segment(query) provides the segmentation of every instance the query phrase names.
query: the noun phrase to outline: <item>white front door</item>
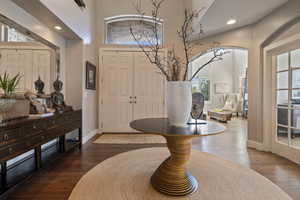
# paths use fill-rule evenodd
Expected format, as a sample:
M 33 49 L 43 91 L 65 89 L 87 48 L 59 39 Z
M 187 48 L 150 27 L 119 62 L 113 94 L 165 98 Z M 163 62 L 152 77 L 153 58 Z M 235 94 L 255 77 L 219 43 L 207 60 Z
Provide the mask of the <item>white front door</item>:
M 273 65 L 272 69 L 273 77 L 273 127 L 272 151 L 275 153 L 285 157 L 296 162 L 300 162 L 300 48 L 292 50 L 279 53 L 281 54 L 276 54 L 273 58 Z
M 100 126 L 103 132 L 110 132 L 114 133 L 121 132 L 133 132 L 134 130 L 130 128 L 130 122 L 136 119 L 149 118 L 164 117 L 165 113 L 165 108 L 164 104 L 165 96 L 165 80 L 157 68 L 151 64 L 142 52 L 138 51 L 128 51 L 120 49 L 121 50 L 103 50 L 100 56 L 101 68 L 100 72 L 101 76 L 100 87 Z
M 130 132 L 133 130 L 129 127 L 129 123 L 132 121 L 133 115 L 133 107 L 131 102 L 133 85 L 133 54 L 130 52 L 124 52 L 108 51 L 102 53 L 102 64 L 103 68 L 102 75 L 102 91 L 100 91 L 102 97 L 101 101 L 101 105 L 102 109 L 100 112 L 102 120 L 101 124 L 103 131 L 108 132 Z
M 164 99 L 163 97 L 165 93 L 164 83 L 165 79 L 158 69 L 152 64 L 148 60 L 145 55 L 141 52 L 134 53 L 134 104 L 134 119 L 164 117 Z

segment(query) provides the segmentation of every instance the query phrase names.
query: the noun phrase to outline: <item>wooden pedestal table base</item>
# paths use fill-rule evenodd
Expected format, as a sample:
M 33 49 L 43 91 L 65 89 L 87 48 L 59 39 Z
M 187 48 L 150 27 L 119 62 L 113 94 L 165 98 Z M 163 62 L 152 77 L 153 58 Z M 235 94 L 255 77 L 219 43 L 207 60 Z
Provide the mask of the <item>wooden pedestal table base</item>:
M 167 141 L 167 145 L 170 152 L 171 156 L 164 161 L 151 177 L 151 182 L 153 187 L 157 190 L 165 194 L 175 196 L 184 196 L 192 193 L 196 191 L 198 187 L 198 182 L 186 168 L 186 165 L 190 157 L 191 151 L 191 136 L 185 138 L 171 137 L 165 137 Z
M 136 120 L 131 123 L 130 126 L 135 129 L 142 132 L 150 134 L 156 134 L 161 135 L 165 137 L 167 141 L 167 145 L 170 152 L 170 157 L 165 160 L 154 173 L 151 178 L 151 182 L 153 187 L 158 191 L 164 194 L 174 196 L 184 196 L 190 194 L 194 192 L 198 189 L 198 183 L 191 173 L 187 171 L 186 166 L 189 160 L 191 152 L 191 146 L 192 138 L 202 136 L 212 135 L 224 132 L 226 128 L 224 126 L 214 122 L 207 122 L 204 124 L 190 125 L 187 127 L 177 127 L 169 126 L 168 119 L 164 118 L 153 118 L 151 119 L 146 119 Z

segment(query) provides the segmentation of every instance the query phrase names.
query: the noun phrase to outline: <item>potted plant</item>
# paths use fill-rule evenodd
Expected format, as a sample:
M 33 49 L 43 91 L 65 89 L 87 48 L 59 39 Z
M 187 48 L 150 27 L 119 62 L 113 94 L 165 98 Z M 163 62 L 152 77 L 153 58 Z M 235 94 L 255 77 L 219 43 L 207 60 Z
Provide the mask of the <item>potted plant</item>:
M 186 126 L 190 115 L 192 103 L 192 95 L 191 82 L 203 68 L 211 63 L 222 59 L 222 57 L 226 52 L 220 48 L 214 48 L 217 43 L 213 43 L 213 47 L 209 50 L 213 51 L 213 56 L 204 64 L 197 69 L 195 73 L 190 76 L 188 75 L 192 72 L 190 63 L 193 49 L 195 42 L 193 41 L 193 37 L 196 33 L 193 26 L 196 19 L 198 19 L 199 15 L 202 10 L 196 11 L 185 9 L 184 14 L 184 20 L 178 31 L 178 39 L 181 41 L 184 55 L 180 57 L 176 53 L 175 48 L 169 50 L 167 59 L 161 56 L 159 53 L 164 47 L 160 44 L 159 21 L 160 8 L 165 0 L 150 0 L 152 7 L 152 18 L 154 21 L 150 32 L 135 30 L 132 26 L 129 31 L 139 47 L 151 63 L 155 65 L 165 77 L 167 81 L 167 97 L 166 101 L 167 105 L 169 124 L 176 126 Z M 143 21 L 144 12 L 141 10 L 140 6 L 136 6 L 137 12 L 140 14 L 141 22 Z M 200 24 L 200 30 L 199 35 L 203 34 Z
M 3 93 L 0 97 L 0 122 L 5 119 L 4 115 L 11 110 L 16 103 L 16 98 L 13 98 L 13 95 L 20 81 L 21 77 L 19 74 L 18 74 L 12 78 L 10 78 L 8 73 L 6 72 L 2 75 L 0 75 L 0 91 L 1 89 Z

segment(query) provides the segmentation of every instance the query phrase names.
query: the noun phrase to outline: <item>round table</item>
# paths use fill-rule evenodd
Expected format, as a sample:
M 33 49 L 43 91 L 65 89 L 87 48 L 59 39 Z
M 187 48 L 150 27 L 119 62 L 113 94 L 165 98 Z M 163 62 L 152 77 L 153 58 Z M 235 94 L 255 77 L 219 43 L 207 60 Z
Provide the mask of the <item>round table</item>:
M 161 193 L 173 196 L 184 196 L 195 192 L 198 188 L 198 183 L 191 173 L 187 171 L 186 166 L 191 153 L 191 142 L 193 137 L 207 136 L 221 133 L 225 131 L 227 127 L 215 122 L 205 121 L 201 121 L 197 125 L 193 124 L 186 127 L 180 127 L 170 126 L 167 118 L 150 118 L 146 119 L 142 119 L 131 122 L 130 125 L 133 129 L 140 131 L 147 134 L 156 134 L 165 137 L 169 151 L 171 155 L 161 164 L 151 177 L 151 183 L 154 188 Z

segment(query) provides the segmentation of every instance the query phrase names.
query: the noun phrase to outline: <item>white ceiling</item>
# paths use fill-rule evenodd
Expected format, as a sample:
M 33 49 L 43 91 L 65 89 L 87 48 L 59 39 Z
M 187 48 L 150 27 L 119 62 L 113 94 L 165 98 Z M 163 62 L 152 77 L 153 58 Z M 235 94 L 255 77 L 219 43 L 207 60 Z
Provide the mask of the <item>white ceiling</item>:
M 281 6 L 289 0 L 215 0 L 215 1 L 205 14 L 201 20 L 202 25 L 206 36 L 227 31 L 236 28 L 251 24 L 256 22 L 273 11 L 275 9 Z M 230 19 L 236 19 L 237 23 L 234 25 L 227 25 L 227 21 Z
M 92 14 L 94 14 L 90 11 L 93 9 L 91 5 L 93 0 L 84 0 L 84 1 L 87 5 L 86 9 L 82 10 L 77 6 L 73 0 L 40 0 L 42 4 L 43 4 L 68 26 L 78 35 L 83 39 L 85 43 L 90 43 L 91 41 L 91 32 L 92 26 L 91 22 L 92 20 Z

